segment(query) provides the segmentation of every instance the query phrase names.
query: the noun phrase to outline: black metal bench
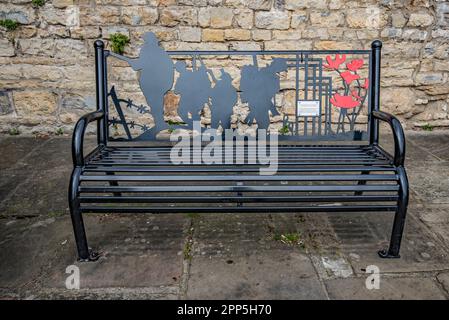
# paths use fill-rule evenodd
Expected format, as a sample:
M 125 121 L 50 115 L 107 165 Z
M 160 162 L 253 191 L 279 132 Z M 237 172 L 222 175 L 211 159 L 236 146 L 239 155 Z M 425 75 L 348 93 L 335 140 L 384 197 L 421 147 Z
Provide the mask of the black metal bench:
M 153 34 L 146 34 L 139 58 L 131 59 L 106 51 L 102 41 L 95 41 L 97 110 L 80 118 L 74 129 L 72 150 L 74 167 L 69 188 L 69 203 L 79 257 L 82 260 L 95 260 L 98 256 L 88 248 L 82 215 L 89 212 L 112 213 L 245 212 L 358 212 L 385 211 L 394 212 L 393 228 L 389 248 L 378 252 L 382 258 L 397 258 L 399 254 L 408 201 L 408 182 L 404 167 L 405 149 L 405 138 L 400 122 L 393 116 L 379 110 L 381 41 L 373 41 L 371 50 L 312 51 L 176 51 L 163 51 Z M 281 128 L 266 134 L 269 141 L 275 134 L 279 141 L 276 175 L 260 175 L 261 163 L 250 163 L 247 155 L 243 155 L 243 163 L 236 160 L 237 153 L 233 153 L 231 163 L 190 163 L 174 164 L 170 157 L 173 143 L 163 141 L 163 132 L 170 133 L 181 127 L 191 132 L 194 120 L 199 120 L 206 105 L 211 111 L 209 127 L 226 129 L 238 124 L 231 120 L 232 108 L 236 103 L 245 104 L 250 112 L 244 120 L 249 124 L 257 123 L 259 130 L 274 124 L 273 116 L 280 117 L 275 97 L 278 93 L 286 102 L 289 96 L 293 101 L 294 114 L 284 114 Z M 109 87 L 106 66 L 124 62 L 109 62 L 110 58 L 125 60 L 134 70 L 139 71 L 140 84 L 148 105 L 140 105 L 129 99 L 121 99 L 115 86 Z M 176 110 L 183 121 L 167 123 L 164 119 L 164 97 L 168 92 L 180 96 Z M 394 138 L 394 155 L 390 154 L 379 145 L 379 120 L 389 124 Z M 85 157 L 83 151 L 83 141 L 86 128 L 90 122 L 97 122 L 98 146 Z M 239 66 L 240 80 L 233 84 L 227 67 Z M 151 115 L 155 123 L 152 128 L 148 123 L 148 118 L 139 122 L 138 114 Z M 348 60 L 347 56 L 366 56 L 368 65 L 361 59 Z M 189 149 L 193 158 L 201 149 L 192 145 Z M 222 69 L 223 61 L 233 61 Z M 122 131 L 116 135 L 110 133 L 118 128 Z M 144 144 L 148 140 L 158 141 L 150 145 Z M 251 148 L 246 140 L 244 152 Z M 134 118 L 129 120 L 129 111 Z

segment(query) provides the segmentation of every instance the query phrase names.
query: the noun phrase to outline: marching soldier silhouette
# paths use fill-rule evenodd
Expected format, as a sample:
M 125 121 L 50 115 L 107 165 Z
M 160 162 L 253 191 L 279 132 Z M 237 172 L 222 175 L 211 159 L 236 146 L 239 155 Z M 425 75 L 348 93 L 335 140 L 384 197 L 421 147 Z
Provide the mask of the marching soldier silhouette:
M 144 43 L 140 51 L 139 57 L 135 59 L 131 59 L 121 56 L 113 55 L 128 62 L 135 71 L 139 71 L 139 80 L 141 89 L 146 99 L 147 103 L 151 108 L 151 113 L 153 117 L 155 124 L 150 130 L 145 132 L 137 138 L 142 140 L 155 137 L 157 133 L 164 129 L 169 128 L 164 120 L 164 96 L 172 87 L 174 78 L 174 74 L 173 70 L 174 66 L 170 56 L 160 47 L 156 36 L 152 33 L 146 33 L 144 36 Z
M 230 75 L 221 68 L 221 77 L 218 81 L 213 75 L 212 72 L 210 73 L 216 85 L 211 89 L 211 128 L 218 128 L 220 122 L 223 129 L 227 129 L 230 128 L 230 119 L 233 112 L 233 107 L 237 101 L 237 93 L 236 89 L 232 86 L 232 79 Z
M 258 125 L 258 129 L 268 129 L 270 122 L 269 111 L 271 111 L 272 115 L 280 115 L 274 104 L 275 95 L 280 91 L 280 80 L 278 74 L 279 72 L 287 70 L 286 60 L 282 58 L 274 58 L 268 66 L 260 68 L 258 67 L 256 57 L 253 57 L 254 63 L 255 64 L 242 67 L 240 85 L 242 102 L 248 103 L 250 108 L 250 112 L 247 117 L 248 124 L 252 124 L 255 118 Z
M 200 121 L 200 113 L 206 103 L 208 103 L 211 92 L 211 84 L 207 72 L 207 68 L 202 63 L 198 69 L 196 66 L 196 61 L 194 58 L 192 69 L 191 71 L 187 70 L 185 61 L 179 61 L 175 63 L 175 68 L 180 74 L 176 82 L 174 90 L 176 94 L 180 94 L 180 100 L 178 108 L 178 114 L 183 120 L 187 124 L 191 127 L 194 120 Z M 191 118 L 187 117 L 190 112 Z

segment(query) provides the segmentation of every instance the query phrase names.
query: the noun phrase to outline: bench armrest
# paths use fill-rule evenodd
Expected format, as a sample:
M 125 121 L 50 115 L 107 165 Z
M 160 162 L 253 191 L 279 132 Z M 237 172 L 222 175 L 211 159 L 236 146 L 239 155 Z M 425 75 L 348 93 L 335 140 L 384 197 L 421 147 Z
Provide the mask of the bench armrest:
M 394 156 L 394 166 L 403 166 L 405 159 L 405 147 L 406 147 L 404 131 L 400 122 L 396 117 L 388 113 L 380 111 L 373 111 L 372 116 L 376 119 L 381 120 L 388 123 L 392 129 L 394 141 L 394 149 L 395 147 Z
M 75 126 L 72 139 L 72 157 L 74 166 L 83 166 L 84 164 L 83 144 L 85 131 L 89 123 L 95 121 L 99 121 L 104 115 L 104 111 L 96 111 L 84 115 L 79 119 Z

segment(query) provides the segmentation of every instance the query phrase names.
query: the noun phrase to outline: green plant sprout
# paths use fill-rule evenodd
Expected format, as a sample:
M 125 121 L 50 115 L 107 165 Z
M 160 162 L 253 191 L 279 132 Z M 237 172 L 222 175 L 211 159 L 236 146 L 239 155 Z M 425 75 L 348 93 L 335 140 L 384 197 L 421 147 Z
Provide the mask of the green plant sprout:
M 10 19 L 3 19 L 5 20 L 0 20 L 0 26 L 1 26 L 5 28 L 9 31 L 14 31 L 18 26 L 18 22 Z
M 110 35 L 111 50 L 115 53 L 119 54 L 123 54 L 125 46 L 130 43 L 130 41 L 129 37 L 123 34 L 119 33 L 115 33 Z
M 46 1 L 44 0 L 32 0 L 32 3 L 34 7 L 40 7 L 44 6 Z

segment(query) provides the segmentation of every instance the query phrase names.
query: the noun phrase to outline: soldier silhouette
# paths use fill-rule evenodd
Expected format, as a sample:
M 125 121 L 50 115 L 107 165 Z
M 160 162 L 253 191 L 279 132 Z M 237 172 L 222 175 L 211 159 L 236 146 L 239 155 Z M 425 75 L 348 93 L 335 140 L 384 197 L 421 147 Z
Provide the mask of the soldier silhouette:
M 233 112 L 233 107 L 237 101 L 237 93 L 236 89 L 232 86 L 232 79 L 230 75 L 221 68 L 221 78 L 217 81 L 211 72 L 215 85 L 211 90 L 211 128 L 218 128 L 220 122 L 223 129 L 227 129 L 230 128 L 230 119 Z
M 128 62 L 135 71 L 139 71 L 139 78 L 140 86 L 148 104 L 151 108 L 151 113 L 153 117 L 155 124 L 150 130 L 145 132 L 136 139 L 154 138 L 158 132 L 168 127 L 164 119 L 164 96 L 166 92 L 172 88 L 174 75 L 173 69 L 174 67 L 173 62 L 168 54 L 159 45 L 159 41 L 153 33 L 149 32 L 144 35 L 144 43 L 140 50 L 139 58 L 131 59 L 125 57 L 114 55 Z
M 252 124 L 255 118 L 259 129 L 268 129 L 270 122 L 269 111 L 271 111 L 272 115 L 279 115 L 279 114 L 275 107 L 274 102 L 275 95 L 280 91 L 280 80 L 278 74 L 279 72 L 287 70 L 286 60 L 282 58 L 274 58 L 268 66 L 261 68 L 258 67 L 256 58 L 254 55 L 254 64 L 245 66 L 242 68 L 240 85 L 242 102 L 248 103 L 250 108 L 250 112 L 247 117 L 248 124 Z
M 178 115 L 182 118 L 184 122 L 190 126 L 192 126 L 194 120 L 200 120 L 200 113 L 206 103 L 208 102 L 211 88 L 211 83 L 208 76 L 206 67 L 202 64 L 199 68 L 196 68 L 196 63 L 194 58 L 191 72 L 186 67 L 186 63 L 183 61 L 179 61 L 175 63 L 175 68 L 180 74 L 176 82 L 174 90 L 176 94 L 180 94 L 180 100 L 178 108 Z M 188 114 L 192 114 L 190 120 Z

